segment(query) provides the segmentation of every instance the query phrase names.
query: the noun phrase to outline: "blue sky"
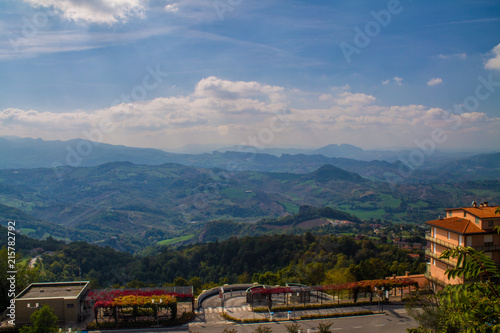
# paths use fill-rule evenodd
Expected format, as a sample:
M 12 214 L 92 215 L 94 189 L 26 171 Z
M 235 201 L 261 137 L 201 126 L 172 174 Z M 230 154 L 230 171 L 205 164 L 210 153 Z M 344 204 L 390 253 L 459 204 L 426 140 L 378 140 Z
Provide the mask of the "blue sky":
M 366 149 L 419 148 L 422 142 L 433 142 L 438 149 L 500 150 L 500 3 L 496 1 L 340 1 L 160 0 L 24 0 L 7 0 L 0 2 L 0 134 L 59 140 L 78 138 L 132 146 L 174 149 L 188 144 L 255 145 L 262 147 L 317 147 L 332 143 L 349 143 Z

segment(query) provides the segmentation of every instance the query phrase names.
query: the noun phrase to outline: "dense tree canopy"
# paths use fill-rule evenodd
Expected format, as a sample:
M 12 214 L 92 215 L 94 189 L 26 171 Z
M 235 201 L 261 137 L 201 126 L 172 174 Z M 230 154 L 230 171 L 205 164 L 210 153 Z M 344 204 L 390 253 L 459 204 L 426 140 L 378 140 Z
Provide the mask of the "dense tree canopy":
M 283 284 L 287 282 L 297 282 L 311 285 L 383 278 L 392 274 L 402 275 L 407 271 L 413 273 L 422 272 L 425 268 L 422 257 L 416 260 L 409 257 L 407 252 L 388 244 L 382 245 L 367 239 L 359 240 L 346 236 L 313 235 L 307 232 L 304 236 L 280 235 L 233 238 L 223 241 L 192 245 L 177 249 L 166 247 L 159 248 L 158 253 L 140 257 L 80 242 L 72 243 L 49 255 L 43 255 L 42 262 L 45 280 L 69 280 L 80 277 L 91 280 L 94 286 L 125 285 L 132 282 L 136 285 L 151 285 L 178 284 L 182 281 L 198 286 L 212 282 L 236 283 L 241 282 L 254 282 L 274 284 Z

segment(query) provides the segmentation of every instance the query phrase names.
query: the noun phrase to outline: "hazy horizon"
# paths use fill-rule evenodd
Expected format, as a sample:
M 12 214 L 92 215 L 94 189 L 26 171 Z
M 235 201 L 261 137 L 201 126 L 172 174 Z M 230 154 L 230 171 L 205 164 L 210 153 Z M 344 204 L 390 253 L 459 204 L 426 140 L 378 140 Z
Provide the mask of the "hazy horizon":
M 122 145 L 118 145 L 132 148 L 151 149 L 156 149 L 164 151 L 168 153 L 189 154 L 194 154 L 211 153 L 215 151 L 246 151 L 250 147 L 255 148 L 256 153 L 271 154 L 278 155 L 272 151 L 283 151 L 287 153 L 293 154 L 293 152 L 287 152 L 296 150 L 299 153 L 307 152 L 308 153 L 333 145 L 340 146 L 346 145 L 359 148 L 366 152 L 370 151 L 377 152 L 408 152 L 412 150 L 419 150 L 419 147 L 402 147 L 376 148 L 368 149 L 358 146 L 345 143 L 332 143 L 322 146 L 251 146 L 235 145 L 213 144 L 188 144 L 182 147 L 166 149 L 144 146 Z M 473 149 L 437 149 L 431 153 L 440 152 L 446 154 L 472 155 L 477 154 L 499 153 L 500 151 L 481 147 L 476 147 Z M 73 141 L 78 144 L 81 141 L 90 141 L 86 138 L 74 138 L 67 140 L 48 140 L 38 137 L 23 137 L 8 135 L 0 135 L 0 138 L 21 139 L 42 140 L 47 142 L 54 141 L 65 142 Z M 96 145 L 102 143 L 98 141 L 92 141 Z

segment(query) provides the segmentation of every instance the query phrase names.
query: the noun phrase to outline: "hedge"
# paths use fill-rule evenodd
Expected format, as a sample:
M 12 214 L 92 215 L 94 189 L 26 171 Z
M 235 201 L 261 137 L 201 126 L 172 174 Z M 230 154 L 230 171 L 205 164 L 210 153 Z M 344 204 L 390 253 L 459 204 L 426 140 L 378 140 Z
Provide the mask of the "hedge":
M 242 324 L 249 323 L 270 322 L 269 321 L 269 319 L 265 318 L 246 319 L 241 319 L 233 317 L 224 312 L 221 315 L 224 319 L 238 323 Z
M 335 313 L 329 314 L 318 314 L 301 316 L 299 320 L 314 319 L 332 318 L 341 317 L 359 316 L 366 315 L 371 315 L 375 313 L 372 311 L 358 311 L 354 312 Z M 236 318 L 231 316 L 226 313 L 222 313 L 221 316 L 225 319 L 236 323 L 243 324 L 252 323 L 269 322 L 271 321 L 267 318 L 243 319 Z
M 357 303 L 352 302 L 336 303 L 316 304 L 298 305 L 294 307 L 292 306 L 284 306 L 272 307 L 272 311 L 281 311 L 302 310 L 311 310 L 324 309 L 346 307 L 352 307 L 359 306 L 374 305 L 378 304 L 377 301 L 370 302 L 368 301 L 355 302 Z M 264 307 L 258 307 L 253 309 L 254 312 L 260 313 L 269 312 L 268 308 Z M 389 303 L 388 299 L 380 302 L 384 304 Z
M 329 314 L 318 314 L 301 316 L 300 318 L 301 320 L 308 319 L 321 319 L 326 318 L 345 317 L 354 316 L 371 315 L 375 313 L 372 311 L 358 311 L 356 312 L 335 313 Z

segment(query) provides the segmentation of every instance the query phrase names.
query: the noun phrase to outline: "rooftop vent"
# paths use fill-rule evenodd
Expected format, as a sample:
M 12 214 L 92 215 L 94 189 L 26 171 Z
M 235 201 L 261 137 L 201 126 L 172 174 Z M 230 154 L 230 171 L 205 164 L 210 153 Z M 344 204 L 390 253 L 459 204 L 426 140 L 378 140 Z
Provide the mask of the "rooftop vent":
M 44 289 L 40 289 L 39 292 L 44 292 L 45 290 Z
M 488 207 L 488 202 L 486 201 L 482 204 L 484 204 L 484 207 Z

